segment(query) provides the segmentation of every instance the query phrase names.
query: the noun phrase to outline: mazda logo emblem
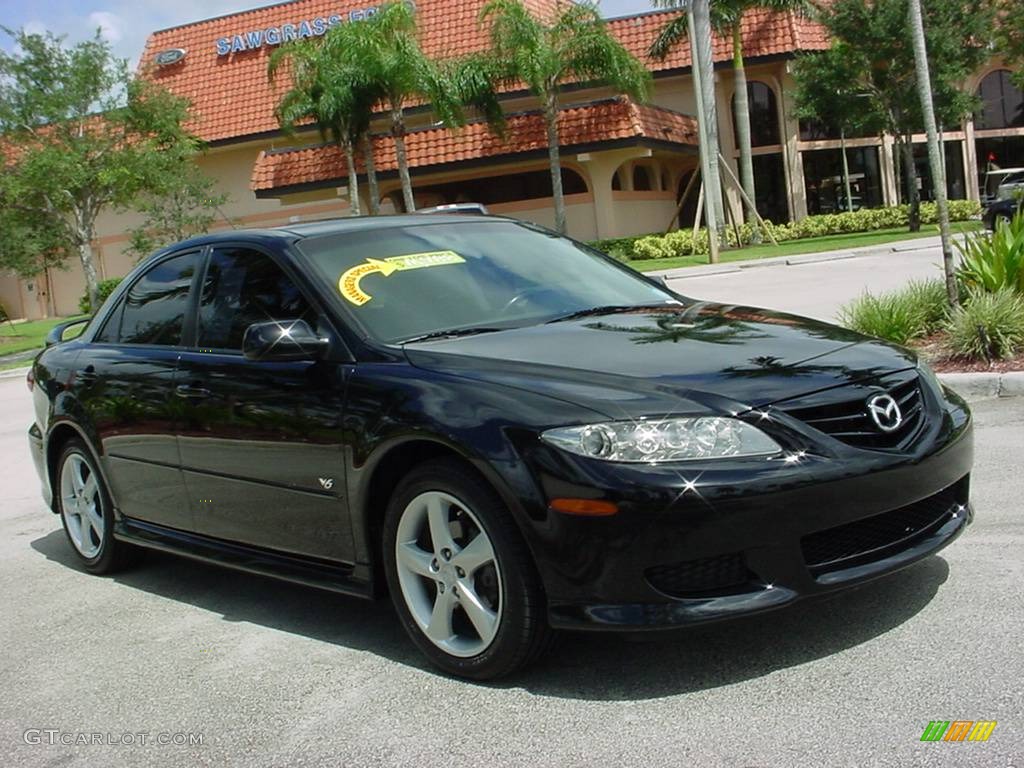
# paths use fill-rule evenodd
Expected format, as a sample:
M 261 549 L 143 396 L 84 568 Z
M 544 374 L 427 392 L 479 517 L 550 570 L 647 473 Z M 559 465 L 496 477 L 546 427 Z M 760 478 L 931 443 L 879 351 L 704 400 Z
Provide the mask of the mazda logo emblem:
M 896 431 L 903 424 L 903 415 L 899 406 L 895 399 L 887 394 L 879 394 L 870 398 L 867 403 L 868 413 L 875 424 L 882 432 L 889 433 Z

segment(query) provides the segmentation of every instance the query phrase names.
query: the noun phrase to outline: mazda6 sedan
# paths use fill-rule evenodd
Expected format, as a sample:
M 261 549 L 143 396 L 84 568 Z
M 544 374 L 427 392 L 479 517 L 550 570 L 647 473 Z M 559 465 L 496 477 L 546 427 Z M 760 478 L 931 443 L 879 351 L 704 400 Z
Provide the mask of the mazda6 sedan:
M 60 516 L 71 548 L 84 568 L 100 575 L 128 565 L 147 547 L 369 599 L 388 593 L 411 640 L 438 668 L 482 680 L 511 673 L 539 656 L 556 630 L 639 631 L 681 627 L 774 609 L 891 573 L 942 549 L 968 525 L 972 442 L 969 410 L 912 352 L 823 323 L 766 310 L 689 299 L 574 241 L 524 223 L 495 217 L 445 214 L 351 219 L 203 236 L 166 249 L 137 266 L 73 341 L 59 327 L 29 374 L 35 409 L 29 439 L 47 505 Z

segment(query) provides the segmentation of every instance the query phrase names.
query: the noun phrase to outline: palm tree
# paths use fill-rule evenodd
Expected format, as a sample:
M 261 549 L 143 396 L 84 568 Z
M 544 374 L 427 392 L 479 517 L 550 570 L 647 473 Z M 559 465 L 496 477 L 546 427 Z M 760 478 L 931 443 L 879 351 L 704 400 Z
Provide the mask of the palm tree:
M 559 4 L 557 16 L 547 21 L 533 16 L 519 0 L 489 0 L 482 9 L 481 19 L 490 23 L 490 32 L 497 71 L 504 83 L 523 82 L 540 99 L 546 124 L 555 211 L 556 230 L 566 232 L 566 217 L 561 175 L 558 124 L 560 86 L 569 81 L 607 85 L 640 101 L 646 100 L 650 91 L 651 75 L 609 32 L 595 4 L 589 1 Z
M 735 82 L 735 125 L 740 154 L 740 179 L 746 199 L 747 218 L 757 232 L 755 185 L 753 169 L 749 103 L 743 51 L 741 22 L 745 13 L 755 8 L 764 8 L 781 12 L 800 10 L 808 7 L 808 0 L 715 0 L 711 5 L 711 21 L 715 31 L 722 35 L 731 37 L 733 45 L 733 63 Z M 650 49 L 650 55 L 663 59 L 674 46 L 687 37 L 688 32 L 686 14 L 682 14 L 672 19 L 662 28 Z M 656 7 L 685 9 L 688 0 L 653 0 Z
M 376 15 L 365 21 L 347 25 L 351 32 L 346 55 L 357 69 L 356 80 L 370 90 L 379 94 L 389 113 L 405 209 L 410 212 L 416 209 L 408 165 L 405 137 L 404 109 L 408 102 L 419 98 L 430 102 L 436 114 L 445 124 L 459 124 L 459 110 L 447 90 L 437 67 L 426 56 L 419 45 L 415 9 L 410 2 L 390 2 L 382 6 Z
M 361 84 L 358 72 L 345 57 L 335 56 L 331 38 L 339 26 L 322 40 L 289 43 L 274 51 L 268 63 L 268 76 L 273 83 L 283 65 L 290 65 L 292 86 L 283 96 L 275 111 L 282 129 L 291 135 L 298 124 L 313 120 L 324 139 L 329 138 L 339 146 L 346 158 L 351 213 L 361 215 L 355 152 L 356 146 L 367 137 L 376 93 Z

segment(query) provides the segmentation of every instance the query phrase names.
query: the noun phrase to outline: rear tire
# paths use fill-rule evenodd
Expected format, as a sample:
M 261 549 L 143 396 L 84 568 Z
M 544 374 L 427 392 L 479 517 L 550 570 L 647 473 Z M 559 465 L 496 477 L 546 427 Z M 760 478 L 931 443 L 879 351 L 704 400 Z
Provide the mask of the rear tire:
M 71 439 L 64 447 L 57 464 L 54 493 L 56 506 L 73 553 L 86 571 L 96 574 L 112 573 L 134 564 L 139 557 L 139 549 L 113 538 L 113 505 L 105 483 L 87 446 L 80 439 Z
M 453 675 L 478 680 L 495 679 L 512 673 L 532 662 L 546 648 L 552 632 L 547 623 L 543 592 L 534 563 L 507 507 L 485 481 L 459 461 L 446 459 L 431 461 L 416 468 L 398 486 L 388 503 L 383 530 L 383 560 L 390 593 L 401 621 L 414 643 L 436 666 Z

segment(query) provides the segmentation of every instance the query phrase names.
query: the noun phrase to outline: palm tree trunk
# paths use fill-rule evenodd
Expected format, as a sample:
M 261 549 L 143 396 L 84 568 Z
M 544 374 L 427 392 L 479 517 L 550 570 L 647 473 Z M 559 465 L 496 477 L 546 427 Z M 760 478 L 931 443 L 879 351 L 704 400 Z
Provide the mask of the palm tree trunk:
M 558 121 L 558 106 L 554 95 L 550 95 L 545 106 L 545 119 L 547 131 L 550 171 L 551 175 L 555 213 L 555 230 L 564 235 L 567 231 L 566 213 L 562 179 L 559 144 Z
M 354 148 L 350 140 L 341 143 L 345 155 L 347 166 L 349 191 L 350 211 L 351 215 L 356 216 L 361 216 L 361 206 L 359 197 L 357 168 L 356 168 Z
M 415 212 L 416 208 L 408 166 L 406 147 L 404 139 L 405 133 L 404 119 L 401 107 L 393 104 L 391 112 L 392 122 L 392 135 L 395 142 L 396 156 L 403 197 L 404 205 L 407 213 Z
M 736 130 L 739 146 L 739 159 L 741 183 L 748 200 L 745 201 L 747 222 L 752 225 L 752 242 L 760 242 L 760 234 L 757 224 L 757 214 L 755 200 L 755 183 L 752 159 L 752 148 L 748 91 L 742 47 L 741 25 L 738 21 L 733 27 L 732 33 L 733 41 L 733 58 L 735 85 L 735 112 Z
M 913 148 L 910 135 L 909 134 L 901 140 L 901 155 L 903 159 L 904 179 L 906 185 L 907 201 L 910 207 L 909 212 L 909 232 L 919 232 L 921 227 L 920 214 L 920 193 L 917 186 L 918 181 L 913 154 Z
M 918 85 L 928 142 L 928 153 L 940 228 L 947 298 L 951 306 L 957 306 L 959 298 L 951 240 L 945 169 L 935 117 L 924 28 L 920 0 L 909 0 L 909 11 Z
M 363 149 L 364 159 L 367 175 L 369 195 L 369 204 L 370 214 L 374 216 L 380 215 L 380 197 L 379 188 L 375 164 L 373 141 L 369 131 L 363 135 Z

